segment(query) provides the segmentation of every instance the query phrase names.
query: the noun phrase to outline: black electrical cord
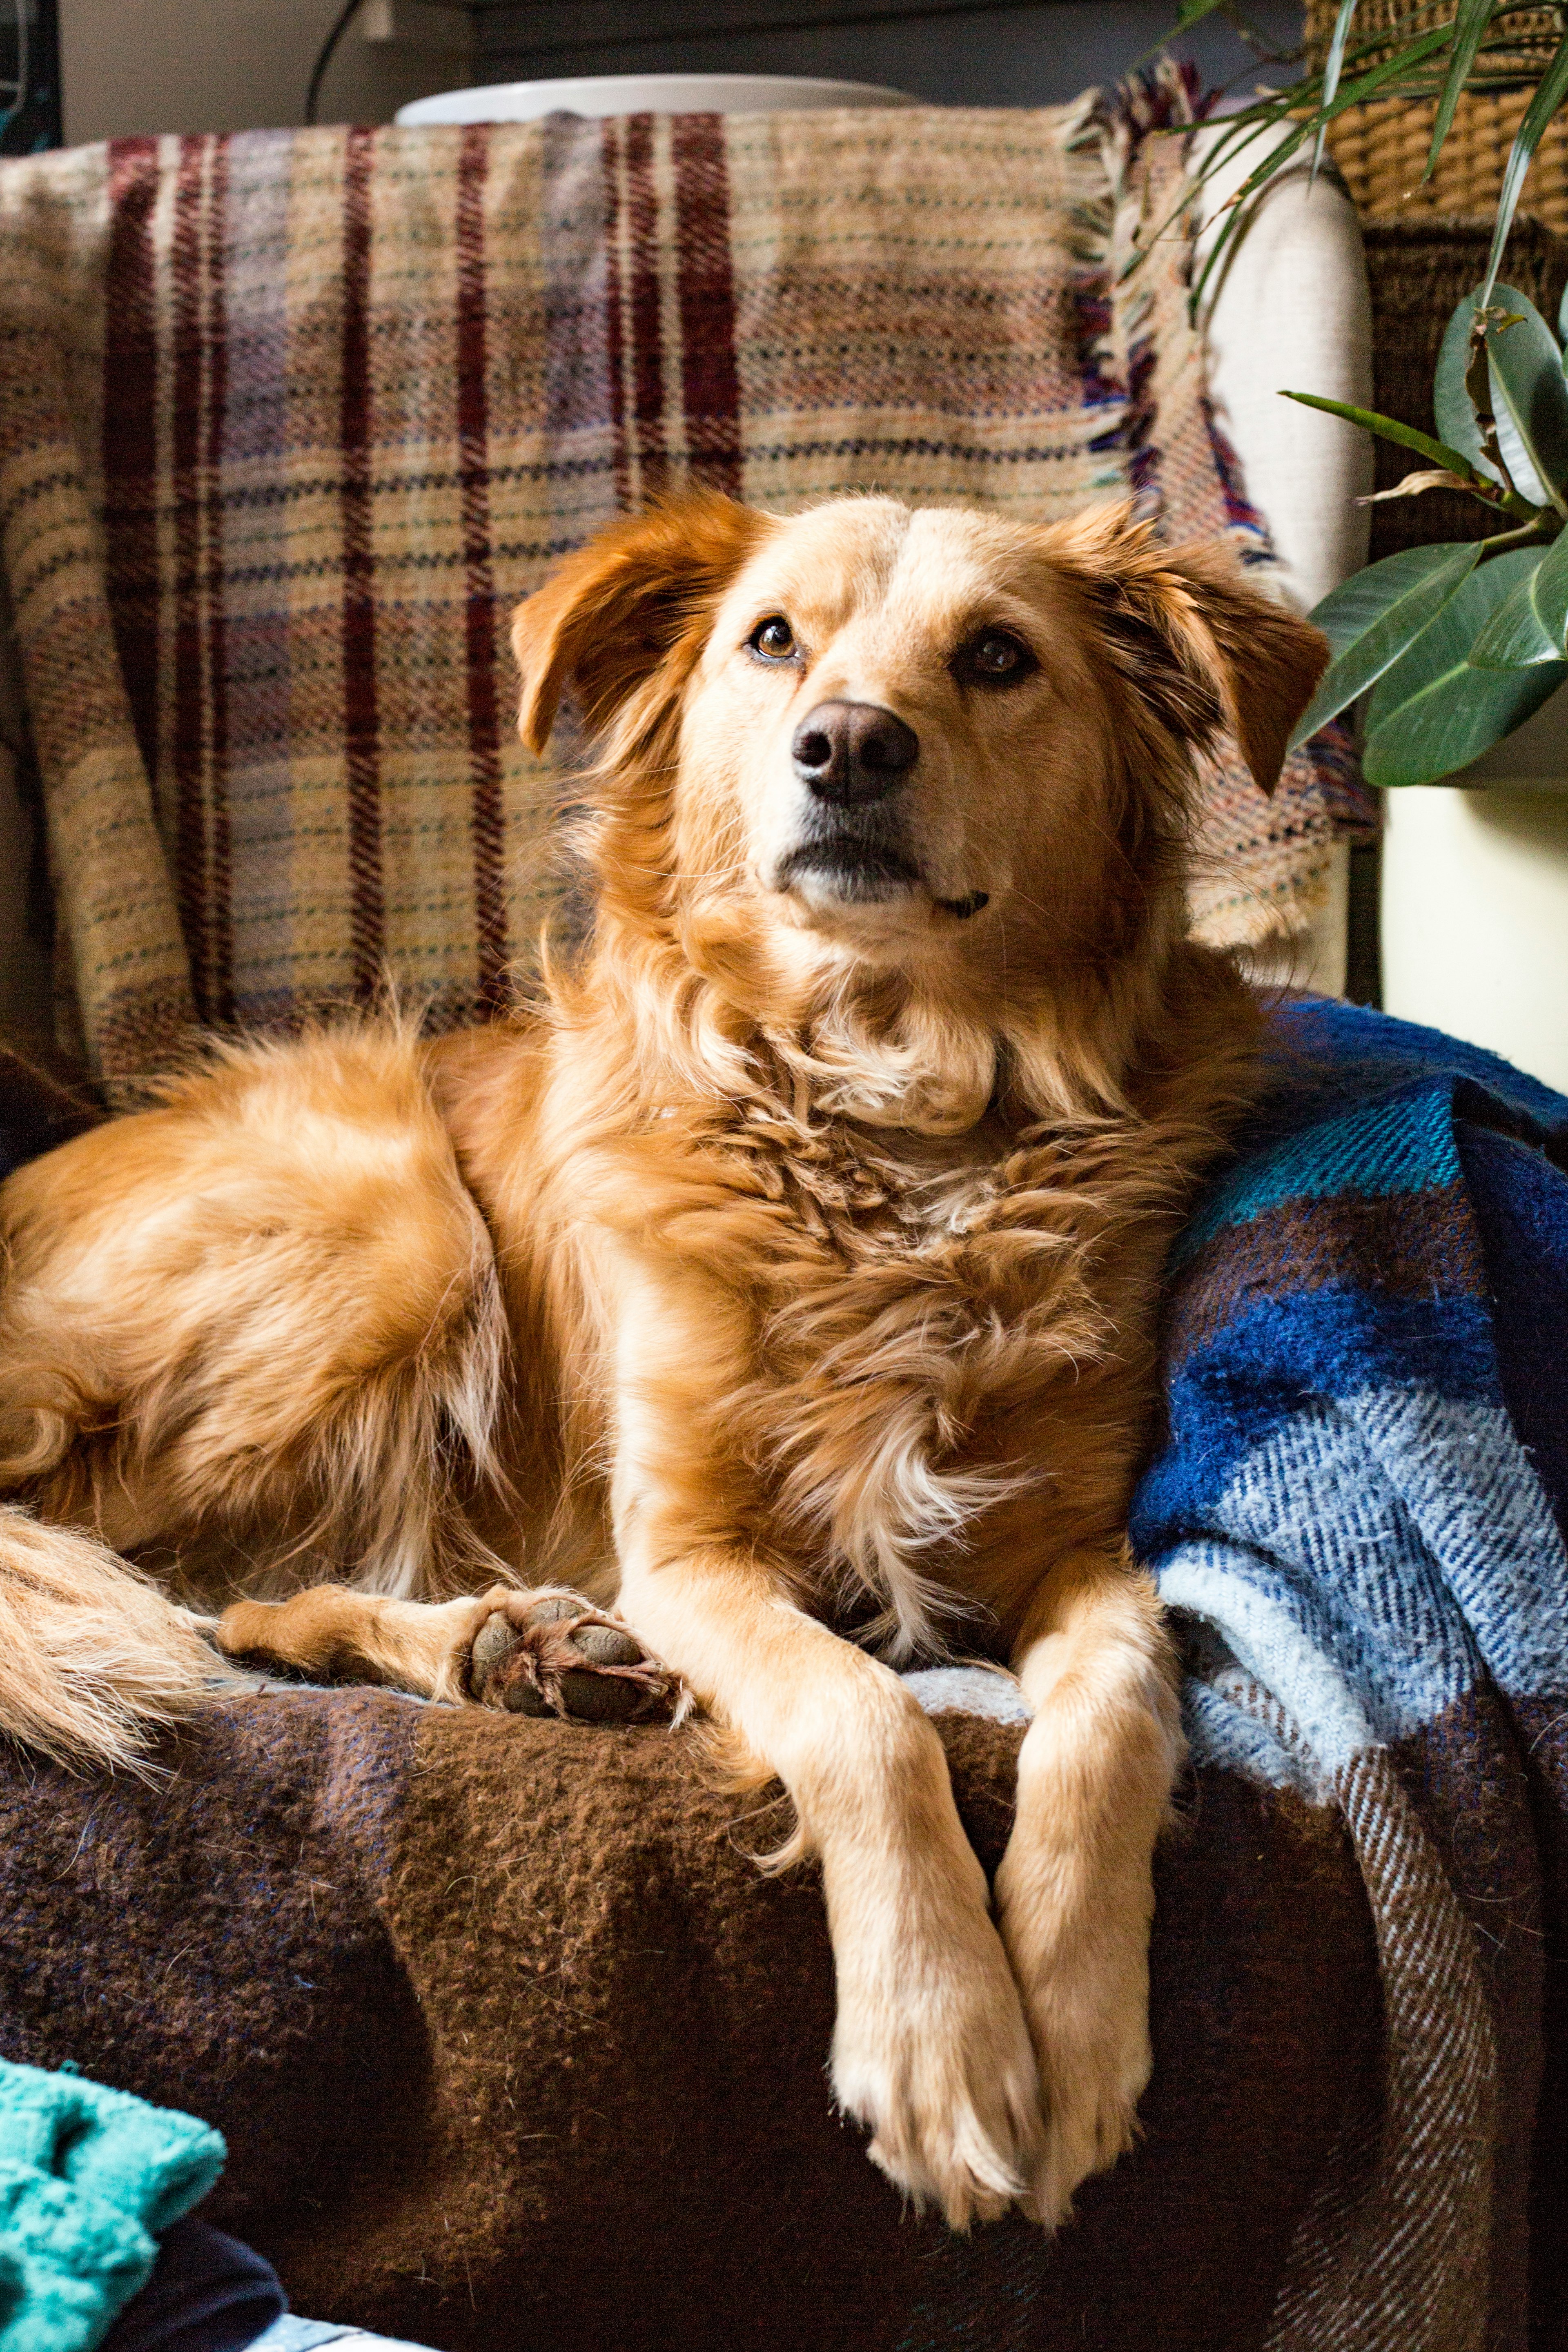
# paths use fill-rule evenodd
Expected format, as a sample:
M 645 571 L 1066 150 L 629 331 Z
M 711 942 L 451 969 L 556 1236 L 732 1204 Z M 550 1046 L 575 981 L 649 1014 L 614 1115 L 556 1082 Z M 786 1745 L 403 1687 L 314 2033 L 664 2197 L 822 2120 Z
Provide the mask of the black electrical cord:
M 359 9 L 363 0 L 344 0 L 344 4 L 319 51 L 310 79 L 304 103 L 303 119 L 306 125 L 315 124 L 322 81 L 339 44 Z

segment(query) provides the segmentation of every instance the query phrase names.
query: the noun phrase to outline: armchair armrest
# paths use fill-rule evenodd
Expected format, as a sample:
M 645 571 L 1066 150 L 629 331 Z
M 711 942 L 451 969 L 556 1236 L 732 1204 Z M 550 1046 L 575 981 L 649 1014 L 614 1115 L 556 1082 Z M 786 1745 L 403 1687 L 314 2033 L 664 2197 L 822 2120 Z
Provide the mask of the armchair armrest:
M 1350 199 L 1328 170 L 1313 182 L 1305 161 L 1269 183 L 1224 260 L 1205 310 L 1209 384 L 1219 423 L 1237 452 L 1248 494 L 1267 520 L 1279 561 L 1279 593 L 1304 613 L 1367 561 L 1369 512 L 1354 501 L 1373 488 L 1373 451 L 1367 436 L 1340 420 L 1282 400 L 1283 389 L 1300 389 L 1364 407 L 1372 399 L 1372 338 L 1368 282 L 1359 223 Z M 1289 970 L 1270 975 L 1339 994 L 1344 986 L 1349 877 L 1349 845 L 1335 845 L 1329 898 Z M 1211 250 L 1228 206 L 1258 157 L 1256 147 L 1226 160 L 1207 185 L 1197 248 L 1200 260 Z M 1216 126 L 1196 134 L 1200 152 L 1222 135 Z

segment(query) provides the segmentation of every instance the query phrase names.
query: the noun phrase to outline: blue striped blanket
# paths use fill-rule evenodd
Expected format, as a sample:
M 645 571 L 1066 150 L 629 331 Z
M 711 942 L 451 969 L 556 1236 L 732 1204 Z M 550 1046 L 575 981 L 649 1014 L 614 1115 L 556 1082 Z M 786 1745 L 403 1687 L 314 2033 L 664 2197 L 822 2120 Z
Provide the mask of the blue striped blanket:
M 1568 1103 L 1489 1055 L 1375 1014 L 1306 1001 L 1279 1020 L 1282 1090 L 1183 1238 L 1168 1294 L 1166 1440 L 1137 1493 L 1131 1531 L 1185 1637 L 1187 1728 L 1195 1766 L 1226 1766 L 1343 1811 L 1376 1930 L 1385 2020 L 1382 2112 L 1351 2119 L 1296 2242 L 1269 2342 L 1310 2351 L 1568 2344 Z

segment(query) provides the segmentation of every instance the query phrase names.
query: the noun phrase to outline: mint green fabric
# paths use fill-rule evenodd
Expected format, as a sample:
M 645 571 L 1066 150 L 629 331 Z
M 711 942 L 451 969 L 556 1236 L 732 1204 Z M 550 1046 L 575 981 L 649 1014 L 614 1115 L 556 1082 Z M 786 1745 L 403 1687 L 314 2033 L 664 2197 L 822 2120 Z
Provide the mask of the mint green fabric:
M 153 2270 L 159 2235 L 197 2203 L 219 2176 L 226 2153 L 221 2135 L 192 2116 L 160 2108 L 70 2073 L 51 2073 L 0 2060 L 0 2352 L 90 2352 Z

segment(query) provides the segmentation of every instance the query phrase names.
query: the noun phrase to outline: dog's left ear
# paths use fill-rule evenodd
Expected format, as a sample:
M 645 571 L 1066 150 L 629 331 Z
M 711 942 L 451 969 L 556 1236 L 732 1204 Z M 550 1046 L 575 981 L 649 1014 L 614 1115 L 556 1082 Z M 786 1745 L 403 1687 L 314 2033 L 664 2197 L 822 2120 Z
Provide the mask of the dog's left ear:
M 1134 522 L 1126 506 L 1100 509 L 1068 528 L 1059 544 L 1073 568 L 1086 572 L 1112 657 L 1163 725 L 1182 740 L 1203 745 L 1224 730 L 1234 737 L 1257 782 L 1268 793 L 1277 786 L 1292 730 L 1310 701 L 1331 656 L 1324 635 L 1278 602 L 1247 585 L 1229 552 L 1215 542 L 1163 548 L 1147 524 Z
M 565 687 L 574 687 L 589 733 L 600 733 L 636 688 L 653 675 L 704 612 L 715 603 L 742 563 L 771 526 L 769 519 L 714 492 L 692 491 L 660 501 L 643 513 L 612 524 L 563 562 L 544 586 L 516 609 L 511 640 L 523 684 L 518 729 L 526 745 L 538 754 L 546 747 Z

